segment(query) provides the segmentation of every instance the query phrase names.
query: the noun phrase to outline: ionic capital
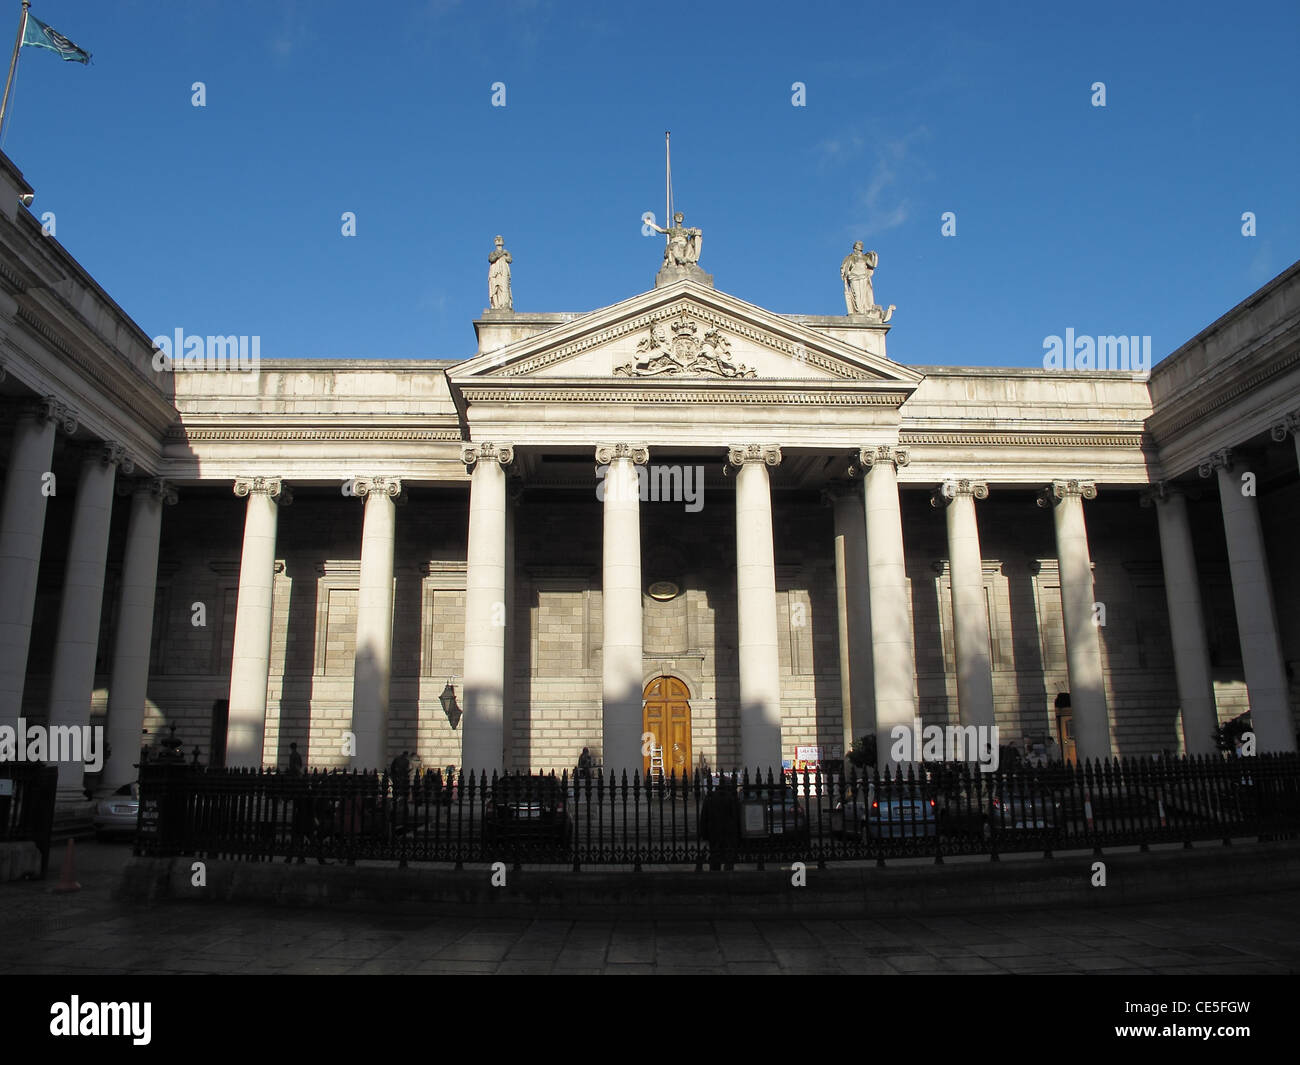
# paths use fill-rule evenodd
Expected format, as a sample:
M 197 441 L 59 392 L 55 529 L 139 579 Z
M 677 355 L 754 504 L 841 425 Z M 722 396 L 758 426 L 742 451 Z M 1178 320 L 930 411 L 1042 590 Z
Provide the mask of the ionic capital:
M 630 459 L 634 465 L 647 465 L 649 460 L 649 446 L 644 444 L 633 444 L 625 443 L 598 444 L 595 450 L 595 461 L 602 466 L 608 466 L 614 459 L 623 458 Z
M 292 503 L 292 493 L 289 486 L 279 477 L 249 476 L 251 477 L 236 477 L 234 484 L 234 494 L 240 498 L 255 494 L 265 494 L 283 507 Z
M 730 466 L 739 467 L 752 463 L 761 463 L 773 467 L 777 466 L 783 461 L 780 446 L 768 446 L 753 444 L 741 446 L 736 446 L 728 448 L 728 462 Z
M 1201 478 L 1211 478 L 1219 468 L 1231 470 L 1234 464 L 1234 456 L 1232 450 L 1225 448 L 1214 452 L 1199 464 L 1198 473 Z
M 1188 492 L 1183 488 L 1165 480 L 1159 480 L 1140 492 L 1139 497 L 1139 504 L 1144 507 L 1151 507 L 1168 502 L 1176 497 L 1188 497 Z
M 513 445 L 490 442 L 463 444 L 461 450 L 461 460 L 471 472 L 479 462 L 495 461 L 503 467 L 509 466 L 514 461 Z
M 1049 508 L 1068 499 L 1077 498 L 1084 500 L 1091 500 L 1097 497 L 1098 491 L 1095 483 L 1075 480 L 1055 480 L 1041 490 L 1036 500 L 1039 507 Z
M 165 479 L 153 477 L 144 477 L 131 480 L 119 479 L 116 484 L 116 494 L 123 497 L 132 496 L 152 496 L 164 505 L 175 505 L 178 501 L 178 494 L 173 484 Z
M 1282 443 L 1288 435 L 1300 437 L 1300 411 L 1285 414 L 1281 421 L 1272 426 L 1270 432 L 1271 437 L 1275 442 Z M 3 371 L 0 367 L 0 380 L 3 380 Z
M 20 411 L 21 415 L 40 421 L 52 422 L 66 434 L 70 436 L 76 433 L 79 427 L 75 410 L 52 395 L 30 399 L 23 402 Z
M 859 463 L 865 470 L 869 470 L 878 465 L 892 463 L 896 469 L 907 466 L 910 462 L 910 454 L 906 448 L 883 445 L 859 449 Z
M 968 496 L 976 500 L 982 500 L 988 498 L 989 490 L 987 483 L 962 479 L 950 479 L 944 481 L 931 496 L 931 505 L 936 508 L 943 508 L 959 497 L 964 497 Z
M 402 494 L 402 482 L 399 478 L 380 476 L 371 477 L 356 477 L 352 480 L 350 494 L 363 500 L 371 494 L 384 495 L 395 500 Z
M 122 475 L 129 476 L 135 472 L 135 464 L 127 453 L 125 447 L 116 441 L 103 441 L 99 442 L 89 442 L 76 448 L 80 454 L 83 462 L 97 462 L 105 466 L 116 466 Z

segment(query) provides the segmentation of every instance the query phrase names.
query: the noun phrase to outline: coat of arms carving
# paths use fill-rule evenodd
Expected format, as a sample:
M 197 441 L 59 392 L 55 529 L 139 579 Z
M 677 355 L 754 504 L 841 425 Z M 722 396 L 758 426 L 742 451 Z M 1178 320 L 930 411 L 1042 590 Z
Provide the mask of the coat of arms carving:
M 726 378 L 756 378 L 756 371 L 731 360 L 729 341 L 714 327 L 700 335 L 701 325 L 683 312 L 666 327 L 662 322 L 651 325 L 648 335 L 637 344 L 638 358 L 613 370 L 616 375 L 635 377 L 666 376 L 716 376 Z

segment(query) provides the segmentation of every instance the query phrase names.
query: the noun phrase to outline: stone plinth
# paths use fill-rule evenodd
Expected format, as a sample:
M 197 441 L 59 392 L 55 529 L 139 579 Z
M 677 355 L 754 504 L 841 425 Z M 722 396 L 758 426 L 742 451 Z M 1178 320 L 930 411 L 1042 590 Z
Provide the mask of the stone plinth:
M 692 264 L 684 265 L 670 265 L 665 263 L 656 274 L 655 283 L 655 288 L 661 288 L 683 280 L 688 280 L 709 288 L 714 288 L 713 276 L 705 272 L 697 265 Z

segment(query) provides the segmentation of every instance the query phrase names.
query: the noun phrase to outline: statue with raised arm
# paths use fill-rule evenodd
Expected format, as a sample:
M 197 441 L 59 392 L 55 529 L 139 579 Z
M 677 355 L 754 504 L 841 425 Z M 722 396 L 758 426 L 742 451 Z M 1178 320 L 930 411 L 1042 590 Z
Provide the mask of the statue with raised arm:
M 698 266 L 702 243 L 702 231 L 697 228 L 684 227 L 684 215 L 680 212 L 676 212 L 673 217 L 673 224 L 666 228 L 660 227 L 651 221 L 645 222 L 654 230 L 668 237 L 664 256 L 666 266 Z
M 513 309 L 510 266 L 512 259 L 509 252 L 505 249 L 503 236 L 497 235 L 495 239 L 495 250 L 489 254 L 489 309 Z
M 852 253 L 843 259 L 841 267 L 841 275 L 844 285 L 847 313 L 851 315 L 870 315 L 875 307 L 871 276 L 878 264 L 878 256 L 875 251 L 863 252 L 863 243 L 859 241 L 854 243 Z

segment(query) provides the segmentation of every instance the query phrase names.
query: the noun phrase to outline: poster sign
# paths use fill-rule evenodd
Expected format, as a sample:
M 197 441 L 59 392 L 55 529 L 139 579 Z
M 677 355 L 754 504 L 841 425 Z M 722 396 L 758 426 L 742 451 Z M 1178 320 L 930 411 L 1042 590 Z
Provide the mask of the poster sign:
M 138 833 L 143 836 L 154 836 L 158 835 L 159 811 L 159 804 L 157 798 L 141 799 L 138 826 Z
M 741 834 L 743 838 L 763 837 L 767 835 L 766 816 L 766 804 L 761 801 L 746 801 L 741 803 Z

